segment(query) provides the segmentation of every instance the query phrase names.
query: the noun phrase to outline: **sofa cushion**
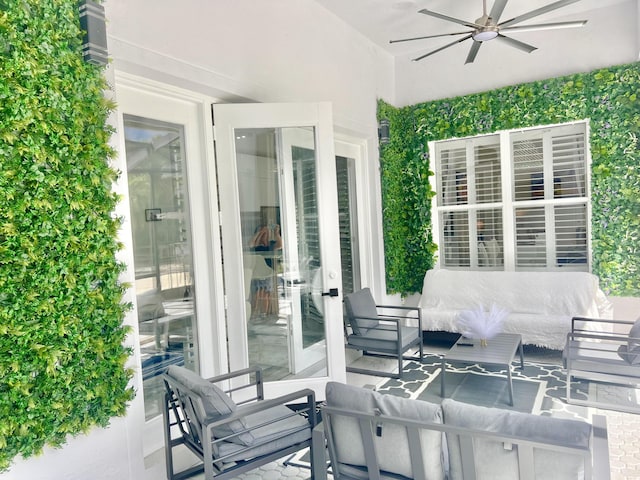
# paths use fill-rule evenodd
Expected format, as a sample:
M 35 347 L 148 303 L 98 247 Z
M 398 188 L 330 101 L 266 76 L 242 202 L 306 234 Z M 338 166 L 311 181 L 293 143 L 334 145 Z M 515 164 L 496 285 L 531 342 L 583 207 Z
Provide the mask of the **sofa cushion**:
M 374 409 L 378 408 L 381 414 L 406 419 L 435 423 L 442 423 L 442 413 L 439 405 L 417 400 L 412 400 L 390 395 L 382 394 L 366 389 L 335 382 L 328 382 L 326 388 L 326 402 L 328 406 L 363 412 L 374 413 Z M 380 467 L 383 471 L 412 478 L 408 441 L 405 429 L 399 426 L 388 424 L 383 427 L 382 436 L 374 439 Z M 358 468 L 366 465 L 365 456 L 359 426 L 355 419 L 347 418 L 333 423 L 337 450 L 340 456 L 338 462 L 352 468 L 350 473 L 355 474 Z M 420 434 L 422 444 L 423 462 L 427 480 L 442 480 L 444 476 L 442 453 L 442 432 L 424 429 Z
M 541 416 L 492 408 L 481 407 L 467 404 L 449 399 L 444 399 L 442 405 L 445 425 L 516 436 L 543 443 L 554 443 L 571 447 L 588 448 L 591 434 L 591 425 L 585 422 Z M 490 440 L 474 439 L 477 480 L 509 480 L 519 477 L 517 450 L 505 448 L 504 442 Z M 584 460 L 582 456 L 542 449 L 534 449 L 535 479 L 542 480 L 580 478 L 584 468 Z M 450 469 L 450 480 L 462 480 L 462 462 L 459 438 L 447 433 Z
M 200 397 L 206 417 L 223 417 L 232 413 L 237 409 L 236 405 L 231 398 L 218 387 L 204 379 L 198 374 L 180 366 L 171 366 L 166 370 L 168 375 L 181 383 Z M 214 437 L 221 438 L 245 430 L 247 426 L 243 418 L 229 423 L 214 430 Z M 246 446 L 252 445 L 254 441 L 253 434 L 246 432 L 233 437 L 228 440 Z M 201 423 L 205 418 L 197 418 Z
M 571 329 L 571 318 L 577 316 L 608 319 L 612 318 L 611 304 L 599 287 L 598 277 L 586 272 L 518 272 L 496 271 L 458 271 L 439 269 L 426 271 L 420 303 L 423 318 L 428 320 L 423 323 L 423 329 L 457 332 L 457 319 L 460 312 L 494 304 L 509 311 L 504 323 L 504 333 L 520 333 L 524 343 L 561 350 Z

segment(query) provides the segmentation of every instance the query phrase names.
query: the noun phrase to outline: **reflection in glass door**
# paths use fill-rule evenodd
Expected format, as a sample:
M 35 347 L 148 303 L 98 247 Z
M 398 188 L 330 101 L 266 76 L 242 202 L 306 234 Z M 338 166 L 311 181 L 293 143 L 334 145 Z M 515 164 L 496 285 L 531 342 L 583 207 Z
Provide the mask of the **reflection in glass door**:
M 330 103 L 307 103 L 303 104 L 242 104 L 213 106 L 217 177 L 221 215 L 221 234 L 224 257 L 224 276 L 227 301 L 227 333 L 229 368 L 233 370 L 252 365 L 261 366 L 266 377 L 265 394 L 269 396 L 281 395 L 303 387 L 313 388 L 318 399 L 324 398 L 325 386 L 328 380 L 342 381 L 346 380 L 342 320 L 340 250 L 338 222 L 334 148 Z
M 235 139 L 239 199 L 243 248 L 243 260 L 249 364 L 262 366 L 267 381 L 290 379 L 299 376 L 326 376 L 326 346 L 319 271 L 321 266 L 315 170 L 314 128 L 294 128 L 237 129 Z M 304 144 L 304 148 L 295 144 Z
M 359 253 L 359 243 L 357 221 L 357 211 L 355 171 L 355 159 L 336 155 L 336 170 L 338 201 L 341 260 L 342 282 L 343 296 L 361 289 Z
M 146 418 L 150 419 L 161 413 L 162 383 L 159 375 L 171 364 L 183 365 L 195 371 L 198 367 L 191 234 L 184 152 L 184 130 L 182 126 L 129 115 L 124 115 L 124 126 L 131 223 L 133 235 L 135 279 Z

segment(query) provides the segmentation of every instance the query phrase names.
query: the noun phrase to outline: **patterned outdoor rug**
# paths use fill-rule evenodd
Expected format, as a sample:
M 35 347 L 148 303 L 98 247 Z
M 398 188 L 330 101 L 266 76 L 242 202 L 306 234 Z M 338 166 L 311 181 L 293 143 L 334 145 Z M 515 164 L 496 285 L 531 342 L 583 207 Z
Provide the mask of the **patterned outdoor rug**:
M 463 363 L 447 364 L 446 383 L 446 397 L 477 405 L 501 408 L 564 418 L 590 419 L 590 408 L 566 404 L 566 373 L 561 366 L 553 364 L 526 362 L 522 371 L 516 361 L 512 367 L 512 372 L 514 391 L 514 407 L 509 406 L 506 374 L 506 370 L 497 367 Z M 406 365 L 404 379 L 390 379 L 377 388 L 378 392 L 437 403 L 441 403 L 440 390 L 440 373 L 441 357 L 437 355 L 426 355 L 422 364 L 410 360 Z

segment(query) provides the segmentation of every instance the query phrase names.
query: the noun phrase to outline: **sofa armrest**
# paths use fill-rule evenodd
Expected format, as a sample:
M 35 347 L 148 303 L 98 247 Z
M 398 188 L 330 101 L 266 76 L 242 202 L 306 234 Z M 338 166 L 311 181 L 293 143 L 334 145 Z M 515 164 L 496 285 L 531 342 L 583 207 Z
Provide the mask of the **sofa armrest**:
M 594 480 L 610 480 L 610 465 L 608 441 L 608 434 L 607 430 L 606 417 L 602 415 L 593 415 L 592 419 L 593 433 L 592 455 L 593 463 L 593 470 Z
M 311 478 L 314 480 L 327 480 L 327 474 L 328 466 L 326 458 L 326 439 L 324 429 L 324 425 L 321 421 L 315 427 L 312 432 L 312 445 L 311 452 L 312 456 L 311 461 L 312 474 Z

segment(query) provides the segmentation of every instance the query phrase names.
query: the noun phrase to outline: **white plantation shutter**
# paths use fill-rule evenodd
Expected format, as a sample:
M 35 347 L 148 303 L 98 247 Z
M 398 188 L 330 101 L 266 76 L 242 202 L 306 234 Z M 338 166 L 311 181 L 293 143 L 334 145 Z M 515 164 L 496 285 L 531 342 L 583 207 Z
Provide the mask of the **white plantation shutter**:
M 486 208 L 492 204 L 500 204 L 502 200 L 502 190 L 499 135 L 493 135 L 441 143 L 438 148 L 437 184 L 439 212 L 439 224 L 441 228 L 441 261 L 444 266 L 453 268 L 458 267 L 464 268 L 495 267 L 503 264 L 502 257 L 503 242 L 501 209 Z
M 589 270 L 588 173 L 588 149 L 585 122 L 517 131 L 435 143 L 435 160 L 440 258 L 440 263 L 443 268 L 480 269 L 504 269 L 506 265 L 517 270 Z M 501 150 L 501 144 L 509 146 L 508 151 Z M 510 186 L 505 197 L 503 189 L 506 185 Z M 505 217 L 510 229 L 505 231 Z M 506 171 L 508 183 L 503 177 Z

